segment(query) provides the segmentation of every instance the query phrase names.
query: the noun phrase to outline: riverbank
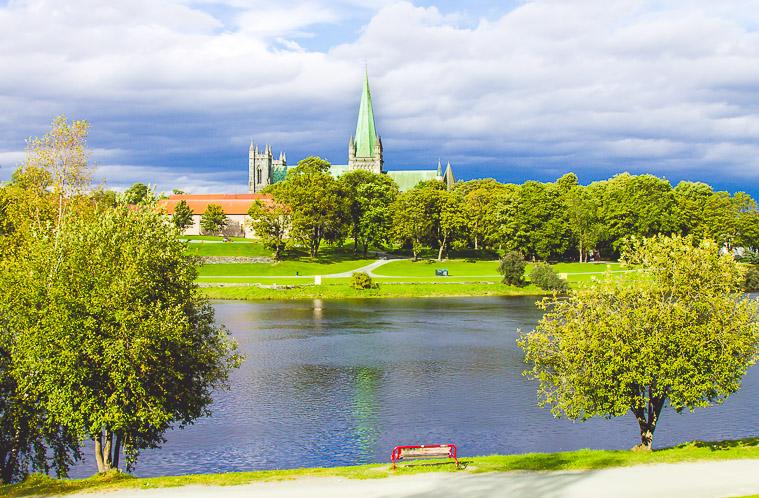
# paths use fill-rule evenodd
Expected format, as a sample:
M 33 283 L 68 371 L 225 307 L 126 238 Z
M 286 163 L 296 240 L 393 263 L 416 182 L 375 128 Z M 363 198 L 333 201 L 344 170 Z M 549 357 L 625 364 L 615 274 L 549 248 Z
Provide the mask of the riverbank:
M 498 455 L 479 457 L 461 457 L 462 469 L 458 470 L 451 464 L 437 462 L 420 462 L 392 470 L 388 464 L 374 464 L 357 466 L 246 472 L 218 474 L 202 474 L 149 478 L 137 478 L 117 473 L 78 480 L 60 480 L 38 475 L 32 476 L 24 483 L 0 486 L 0 495 L 9 497 L 50 496 L 82 492 L 112 491 L 122 489 L 142 490 L 182 486 L 239 486 L 264 481 L 276 481 L 313 478 L 374 479 L 432 473 L 453 473 L 461 475 L 519 471 L 583 471 L 656 464 L 671 464 L 687 462 L 704 462 L 722 460 L 759 460 L 759 436 L 735 441 L 705 442 L 695 442 L 645 453 L 628 451 L 586 450 L 557 453 L 538 453 L 518 455 Z M 373 483 L 371 488 L 383 488 Z
M 380 283 L 378 288 L 362 290 L 354 289 L 347 283 L 315 285 L 311 284 L 270 285 L 260 284 L 218 284 L 201 288 L 202 295 L 210 299 L 245 300 L 267 300 L 381 298 L 438 297 L 510 296 L 543 296 L 549 293 L 533 285 L 522 287 L 509 286 L 498 283 L 474 282 L 450 283 Z

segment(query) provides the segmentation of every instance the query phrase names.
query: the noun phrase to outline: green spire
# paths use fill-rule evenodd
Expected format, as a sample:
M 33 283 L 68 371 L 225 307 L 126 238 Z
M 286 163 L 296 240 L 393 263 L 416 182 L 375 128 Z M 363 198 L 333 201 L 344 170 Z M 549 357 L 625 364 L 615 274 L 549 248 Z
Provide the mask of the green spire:
M 356 157 L 372 157 L 374 153 L 374 148 L 377 138 L 375 126 L 371 96 L 368 79 L 368 70 L 365 75 L 363 90 L 358 117 L 355 135 L 355 139 Z

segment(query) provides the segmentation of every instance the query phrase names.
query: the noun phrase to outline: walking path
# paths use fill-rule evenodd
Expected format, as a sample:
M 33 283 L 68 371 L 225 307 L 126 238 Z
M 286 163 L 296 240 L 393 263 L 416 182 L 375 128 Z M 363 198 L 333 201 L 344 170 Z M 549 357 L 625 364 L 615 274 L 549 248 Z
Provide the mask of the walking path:
M 399 259 L 380 259 L 362 267 L 357 268 L 342 272 L 329 274 L 325 274 L 319 275 L 323 278 L 347 278 L 351 277 L 353 273 L 360 272 L 365 272 L 374 277 L 381 276 L 373 273 L 373 270 L 392 261 L 399 261 Z M 240 275 L 217 275 L 219 276 L 205 275 L 198 278 L 250 278 L 273 279 L 293 278 L 294 279 L 313 279 L 315 275 L 244 275 L 246 276 Z
M 382 479 L 357 480 L 334 478 L 305 478 L 286 481 L 260 482 L 236 486 L 193 486 L 144 490 L 120 490 L 101 494 L 113 498 L 206 498 L 220 496 L 227 498 L 255 497 L 270 498 L 308 497 L 313 498 L 419 498 L 444 496 L 448 498 L 468 497 L 491 498 L 500 497 L 541 498 L 545 497 L 566 498 L 639 498 L 643 496 L 665 496 L 671 498 L 717 498 L 741 496 L 759 493 L 759 460 L 729 460 L 723 461 L 646 465 L 586 471 L 483 473 L 435 473 L 401 476 Z M 93 494 L 79 494 L 84 498 Z

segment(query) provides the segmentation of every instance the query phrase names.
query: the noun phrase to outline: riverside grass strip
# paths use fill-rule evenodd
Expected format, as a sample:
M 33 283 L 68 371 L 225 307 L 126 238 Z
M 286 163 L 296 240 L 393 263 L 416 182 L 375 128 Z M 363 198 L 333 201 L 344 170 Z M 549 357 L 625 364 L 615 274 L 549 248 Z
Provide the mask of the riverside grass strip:
M 745 459 L 759 459 L 759 436 L 745 439 L 713 442 L 692 442 L 673 447 L 646 452 L 637 452 L 626 450 L 581 450 L 569 452 L 461 457 L 462 469 L 456 471 L 455 464 L 440 465 L 438 461 L 430 462 L 422 461 L 392 470 L 389 463 L 327 468 L 305 468 L 299 469 L 158 477 L 154 478 L 137 478 L 115 472 L 77 480 L 61 480 L 38 474 L 30 476 L 24 483 L 0 486 L 0 495 L 9 497 L 56 496 L 85 491 L 90 492 L 110 491 L 120 489 L 145 489 L 194 485 L 227 486 L 246 484 L 257 481 L 269 481 L 310 477 L 338 477 L 354 479 L 377 479 L 400 475 L 436 472 L 465 472 L 469 473 L 527 471 L 587 470 L 637 465 L 699 461 Z

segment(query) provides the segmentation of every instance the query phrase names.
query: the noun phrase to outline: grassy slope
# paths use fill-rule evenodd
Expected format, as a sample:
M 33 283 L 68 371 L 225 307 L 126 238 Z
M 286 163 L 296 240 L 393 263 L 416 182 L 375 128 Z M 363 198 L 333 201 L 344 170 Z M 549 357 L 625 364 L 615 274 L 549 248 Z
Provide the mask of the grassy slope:
M 546 292 L 532 286 L 528 286 L 520 288 L 509 286 L 483 283 L 445 284 L 424 283 L 416 284 L 382 284 L 379 289 L 361 290 L 352 289 L 346 282 L 340 284 L 316 286 L 311 284 L 305 285 L 301 282 L 297 287 L 278 289 L 263 288 L 251 286 L 245 287 L 202 287 L 202 293 L 207 297 L 213 299 L 251 300 L 258 299 L 305 299 L 322 298 L 326 299 L 351 298 L 429 297 L 462 296 L 477 296 L 500 295 L 506 296 L 525 295 L 542 295 Z
M 348 467 L 318 468 L 214 474 L 203 474 L 150 478 L 137 478 L 116 474 L 95 477 L 79 480 L 58 480 L 36 474 L 22 484 L 0 486 L 0 495 L 11 497 L 57 495 L 81 491 L 100 491 L 124 488 L 138 488 L 143 489 L 190 485 L 236 485 L 259 481 L 290 479 L 302 477 L 339 477 L 360 479 L 381 478 L 398 475 L 433 472 L 448 472 L 456 470 L 453 465 L 428 465 L 421 462 L 408 466 L 401 466 L 393 472 L 387 464 L 376 464 Z M 462 472 L 474 473 L 525 470 L 535 471 L 596 469 L 644 464 L 667 463 L 702 460 L 759 459 L 759 436 L 742 440 L 707 443 L 695 442 L 647 453 L 626 451 L 586 450 L 558 453 L 539 453 L 516 455 L 500 455 L 460 458 L 465 467 Z
M 465 277 L 477 276 L 498 277 L 498 261 L 483 261 L 469 262 L 465 260 L 451 260 L 440 262 L 427 260 L 414 262 L 409 260 L 401 260 L 388 263 L 377 269 L 376 274 L 386 276 L 434 276 L 435 269 L 448 269 L 450 277 L 460 276 Z M 557 273 L 576 273 L 603 274 L 607 269 L 618 271 L 622 266 L 618 263 L 607 264 L 589 263 L 561 263 L 552 265 Z M 529 274 L 532 265 L 528 265 L 525 273 Z

